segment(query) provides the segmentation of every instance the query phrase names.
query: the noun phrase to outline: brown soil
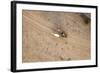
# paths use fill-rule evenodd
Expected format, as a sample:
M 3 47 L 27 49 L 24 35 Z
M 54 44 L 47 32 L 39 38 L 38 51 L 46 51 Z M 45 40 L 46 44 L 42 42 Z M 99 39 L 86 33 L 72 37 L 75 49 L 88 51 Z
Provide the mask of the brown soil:
M 82 17 L 81 15 L 80 17 L 80 13 L 76 13 L 60 12 L 53 12 L 43 11 L 39 11 L 23 10 L 22 14 L 23 16 L 23 40 L 22 57 L 22 62 L 31 62 L 48 61 L 54 61 L 67 60 L 65 61 L 74 60 L 83 60 L 90 59 L 91 57 L 90 52 L 91 50 L 90 43 L 91 45 L 90 40 L 90 23 L 85 23 Z M 55 36 L 58 35 L 57 37 Z

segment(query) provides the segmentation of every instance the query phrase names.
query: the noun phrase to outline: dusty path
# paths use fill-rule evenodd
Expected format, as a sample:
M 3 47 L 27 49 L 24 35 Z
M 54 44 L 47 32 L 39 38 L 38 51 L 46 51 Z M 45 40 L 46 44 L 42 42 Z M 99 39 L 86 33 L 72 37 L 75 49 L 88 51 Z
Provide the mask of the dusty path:
M 51 12 L 35 11 L 23 10 L 23 49 L 22 57 L 23 57 L 22 61 L 25 62 L 30 62 L 47 61 L 51 61 L 68 60 L 81 60 L 90 59 L 91 56 L 90 55 L 91 48 L 90 47 L 90 23 L 86 24 L 83 19 L 80 15 L 79 13 L 73 13 L 55 12 Z

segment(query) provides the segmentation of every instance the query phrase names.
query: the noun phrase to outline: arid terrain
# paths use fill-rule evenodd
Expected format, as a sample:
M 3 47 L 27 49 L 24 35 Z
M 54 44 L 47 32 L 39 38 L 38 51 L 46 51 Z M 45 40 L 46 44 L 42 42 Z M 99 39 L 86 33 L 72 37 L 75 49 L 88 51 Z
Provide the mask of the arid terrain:
M 81 13 L 63 12 L 57 12 L 41 11 L 27 10 L 23 10 L 22 12 L 23 18 L 22 16 L 23 24 L 23 31 L 22 29 L 23 37 L 22 35 L 23 40 L 22 45 L 23 43 L 22 54 L 22 62 L 26 63 L 27 62 L 36 62 L 53 61 L 57 61 L 64 60 L 68 61 L 73 60 L 82 60 L 91 59 L 91 46 L 90 48 L 91 40 L 90 36 L 91 30 L 91 26 L 90 19 L 86 17 Z

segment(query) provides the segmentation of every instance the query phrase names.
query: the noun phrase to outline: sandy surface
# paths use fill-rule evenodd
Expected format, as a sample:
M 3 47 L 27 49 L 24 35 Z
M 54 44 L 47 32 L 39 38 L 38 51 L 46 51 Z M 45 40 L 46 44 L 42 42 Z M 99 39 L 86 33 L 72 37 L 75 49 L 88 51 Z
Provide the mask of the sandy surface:
M 91 51 L 90 44 L 90 23 L 85 23 L 84 20 L 80 14 L 81 13 L 73 13 L 55 12 L 37 11 L 23 10 L 23 14 L 22 12 L 23 18 L 23 40 L 22 57 L 23 58 L 22 61 L 25 62 L 31 62 L 48 61 L 54 61 L 67 60 L 65 61 L 74 60 L 84 60 L 89 59 L 91 58 L 90 51 Z

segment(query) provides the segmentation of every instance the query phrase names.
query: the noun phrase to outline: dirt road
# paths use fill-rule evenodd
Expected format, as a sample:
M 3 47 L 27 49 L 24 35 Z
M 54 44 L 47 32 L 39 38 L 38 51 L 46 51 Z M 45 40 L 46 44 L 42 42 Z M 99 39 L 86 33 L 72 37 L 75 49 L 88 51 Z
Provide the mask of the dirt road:
M 39 11 L 23 10 L 23 14 L 22 12 L 23 18 L 23 40 L 22 57 L 23 59 L 21 60 L 25 63 L 26 62 L 31 62 L 48 61 L 53 61 L 68 60 L 66 61 L 73 60 L 83 60 L 90 59 L 91 57 L 90 53 L 91 49 L 90 44 L 90 29 L 91 31 L 90 25 L 91 27 L 90 23 L 85 23 L 84 20 L 80 14 L 80 13 L 57 12 Z

